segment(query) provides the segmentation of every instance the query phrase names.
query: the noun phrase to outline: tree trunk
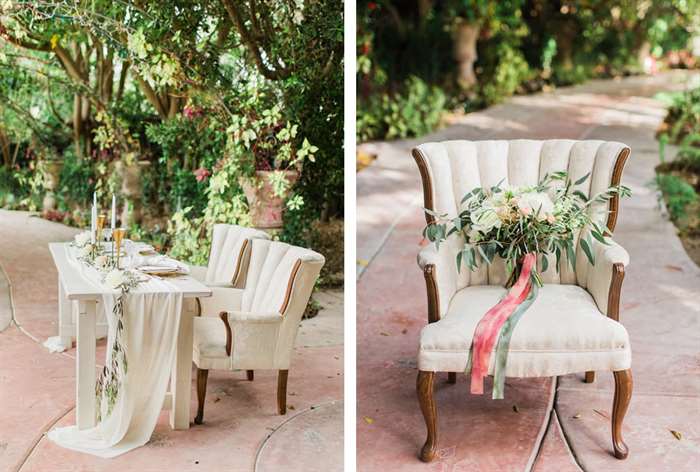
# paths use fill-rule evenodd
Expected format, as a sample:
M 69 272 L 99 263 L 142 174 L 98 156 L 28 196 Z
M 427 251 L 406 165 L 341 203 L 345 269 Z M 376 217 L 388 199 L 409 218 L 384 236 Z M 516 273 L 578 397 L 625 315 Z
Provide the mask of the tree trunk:
M 82 145 L 81 147 L 82 113 L 81 96 L 77 94 L 74 95 L 73 112 L 73 138 L 75 149 L 76 156 L 79 158 L 83 158 Z
M 480 31 L 480 26 L 475 23 L 470 23 L 463 21 L 457 25 L 454 35 L 454 56 L 458 66 L 457 82 L 462 90 L 467 90 L 473 87 L 478 82 L 474 71 L 474 64 L 477 59 L 477 51 L 476 46 Z

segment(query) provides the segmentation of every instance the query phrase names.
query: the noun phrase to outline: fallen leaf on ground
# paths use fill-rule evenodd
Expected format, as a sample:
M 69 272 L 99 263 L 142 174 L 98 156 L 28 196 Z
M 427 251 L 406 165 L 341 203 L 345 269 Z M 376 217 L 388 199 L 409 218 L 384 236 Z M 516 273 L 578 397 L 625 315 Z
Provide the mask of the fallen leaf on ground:
M 672 265 L 665 265 L 665 268 L 668 270 L 680 272 L 683 272 L 683 268 L 678 266 Z
M 594 409 L 593 410 L 593 411 L 604 418 L 609 419 L 611 419 L 610 418 L 609 414 L 603 411 L 598 410 Z
M 402 334 L 407 334 L 407 330 L 405 327 L 402 331 Z
M 571 418 L 576 419 L 577 419 L 581 418 L 581 414 L 579 413 L 576 414 L 572 416 L 574 417 Z
M 374 420 L 373 418 L 365 416 L 364 418 L 363 416 L 364 421 L 368 424 L 373 424 Z
M 214 400 L 214 403 L 216 403 L 220 401 L 220 398 L 216 397 Z
M 364 259 L 357 259 L 357 264 L 363 267 L 366 267 L 368 265 L 369 261 Z
M 513 405 L 512 408 L 514 412 L 518 413 L 519 411 L 519 409 L 517 405 Z
M 289 408 L 291 410 L 295 410 L 295 407 L 293 405 L 289 405 L 288 409 Z
M 678 440 L 680 440 L 682 439 L 682 435 L 680 432 L 673 430 L 669 430 L 674 437 Z
M 389 336 L 389 334 L 385 332 L 380 332 L 380 335 L 385 336 Z

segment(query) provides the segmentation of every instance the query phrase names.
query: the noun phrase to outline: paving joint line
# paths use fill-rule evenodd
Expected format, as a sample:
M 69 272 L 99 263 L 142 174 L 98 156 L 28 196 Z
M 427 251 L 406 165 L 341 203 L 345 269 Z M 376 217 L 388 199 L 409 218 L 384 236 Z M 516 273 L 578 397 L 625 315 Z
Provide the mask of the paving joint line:
M 29 448 L 24 454 L 22 458 L 18 461 L 13 472 L 20 472 L 32 454 L 46 434 L 52 427 L 71 412 L 76 406 L 73 405 L 63 410 L 59 415 L 58 415 L 51 420 L 47 425 L 42 428 L 42 431 L 39 435 L 35 437 L 32 444 Z
M 336 399 L 328 401 L 316 405 L 312 405 L 307 408 L 288 418 L 267 434 L 257 449 L 255 456 L 255 461 L 253 465 L 253 472 L 257 471 L 261 454 L 266 445 L 271 437 L 284 426 L 297 418 L 317 409 L 321 407 L 334 405 L 338 403 L 343 403 L 342 399 Z

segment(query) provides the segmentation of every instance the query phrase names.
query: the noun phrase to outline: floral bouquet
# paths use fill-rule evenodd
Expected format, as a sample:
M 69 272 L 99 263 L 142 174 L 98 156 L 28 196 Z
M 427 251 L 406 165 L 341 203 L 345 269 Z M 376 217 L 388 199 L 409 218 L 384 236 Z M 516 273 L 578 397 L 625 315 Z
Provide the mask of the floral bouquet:
M 578 240 L 582 249 L 591 264 L 595 264 L 591 237 L 607 245 L 606 236 L 610 234 L 608 229 L 592 219 L 589 209 L 595 203 L 604 203 L 616 195 L 625 197 L 630 195 L 629 188 L 622 186 L 612 186 L 589 199 L 579 190 L 572 190 L 589 179 L 589 173 L 572 183 L 565 171 L 546 175 L 540 183 L 534 186 L 513 188 L 499 184 L 488 189 L 476 188 L 464 196 L 461 201 L 462 210 L 458 216 L 450 219 L 433 211 L 426 209 L 437 221 L 424 228 L 424 236 L 438 245 L 455 232 L 463 233 L 466 243 L 456 256 L 458 271 L 465 263 L 471 271 L 476 269 L 479 257 L 487 264 L 491 265 L 496 255 L 504 259 L 509 277 L 507 286 L 511 286 L 518 277 L 523 258 L 526 254 L 533 253 L 541 259 L 542 272 L 548 269 L 548 255 L 555 254 L 557 272 L 562 254 L 566 254 L 570 265 L 575 269 L 575 235 L 586 226 L 591 230 Z M 542 285 L 540 277 L 535 267 L 533 274 L 538 285 Z
M 555 254 L 557 272 L 563 253 L 575 271 L 576 258 L 575 251 L 577 234 L 578 241 L 589 262 L 595 264 L 592 237 L 607 245 L 606 237 L 610 232 L 591 217 L 591 206 L 597 203 L 604 204 L 616 196 L 630 196 L 630 190 L 623 186 L 613 186 L 590 198 L 576 188 L 589 178 L 590 173 L 572 182 L 566 172 L 558 172 L 547 176 L 536 186 L 515 188 L 496 185 L 489 189 L 477 188 L 466 194 L 461 202 L 461 213 L 453 219 L 426 209 L 437 220 L 424 229 L 424 235 L 439 247 L 440 243 L 455 233 L 462 233 L 465 240 L 463 248 L 457 253 L 456 262 L 459 271 L 464 263 L 471 271 L 476 269 L 479 259 L 490 265 L 496 256 L 503 258 L 509 278 L 506 284 L 509 290 L 498 303 L 484 314 L 473 333 L 466 371 L 471 378 L 470 391 L 475 394 L 483 394 L 483 378 L 488 375 L 491 352 L 495 350 L 493 399 L 503 399 L 507 356 L 510 342 L 516 324 L 536 299 L 543 280 L 537 270 L 537 258 L 541 259 L 541 272 L 548 270 L 548 255 Z

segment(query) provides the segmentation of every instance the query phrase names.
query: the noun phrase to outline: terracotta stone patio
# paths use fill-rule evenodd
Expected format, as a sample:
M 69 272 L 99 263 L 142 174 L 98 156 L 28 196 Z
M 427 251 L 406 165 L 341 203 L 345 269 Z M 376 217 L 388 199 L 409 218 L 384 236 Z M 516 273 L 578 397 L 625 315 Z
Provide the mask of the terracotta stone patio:
M 289 375 L 287 416 L 276 415 L 276 372 L 256 371 L 254 382 L 248 382 L 244 372 L 211 371 L 209 378 L 204 424 L 185 431 L 171 431 L 167 423 L 167 412 L 163 412 L 151 441 L 145 446 L 113 459 L 102 459 L 60 448 L 46 439 L 44 433 L 55 425 L 68 425 L 74 422 L 75 363 L 74 350 L 52 355 L 40 344 L 49 336 L 56 335 L 57 309 L 56 273 L 48 251 L 47 242 L 71 240 L 76 230 L 31 216 L 27 213 L 0 211 L 0 332 L 0 472 L 111 471 L 260 471 L 277 470 L 342 471 L 343 383 L 343 291 L 320 292 L 315 296 L 324 308 L 317 317 L 302 322 Z M 97 359 L 104 359 L 104 340 L 98 343 Z M 191 418 L 196 412 L 196 396 L 193 385 Z
M 653 132 L 666 114 L 663 105 L 652 98 L 658 91 L 682 89 L 690 76 L 678 71 L 657 76 L 597 82 L 544 94 L 517 97 L 501 105 L 456 119 L 449 127 L 417 140 L 367 144 L 365 150 L 379 154 L 376 161 L 357 175 L 358 229 L 358 298 L 357 328 L 358 350 L 358 469 L 364 472 L 391 470 L 412 471 L 674 471 L 697 470 L 700 459 L 700 270 L 687 256 L 670 222 L 663 216 L 650 184 L 659 155 Z M 592 385 L 582 383 L 583 373 L 552 379 L 508 379 L 504 401 L 491 401 L 487 382 L 485 396 L 470 396 L 466 378 L 459 375 L 457 385 L 447 385 L 445 373 L 437 382 L 438 429 L 440 440 L 439 459 L 430 464 L 421 464 L 416 455 L 425 438 L 425 427 L 415 394 L 417 335 L 428 319 L 424 279 L 414 260 L 423 242 L 422 190 L 417 169 L 409 150 L 420 142 L 454 139 L 510 139 L 515 138 L 547 139 L 554 138 L 621 140 L 633 150 L 622 181 L 633 190 L 633 197 L 624 201 L 614 238 L 630 252 L 631 260 L 623 286 L 621 320 L 631 335 L 635 392 L 622 430 L 631 454 L 625 462 L 612 457 L 610 421 L 613 394 L 612 374 L 600 372 Z M 680 441 L 670 430 L 681 432 Z

